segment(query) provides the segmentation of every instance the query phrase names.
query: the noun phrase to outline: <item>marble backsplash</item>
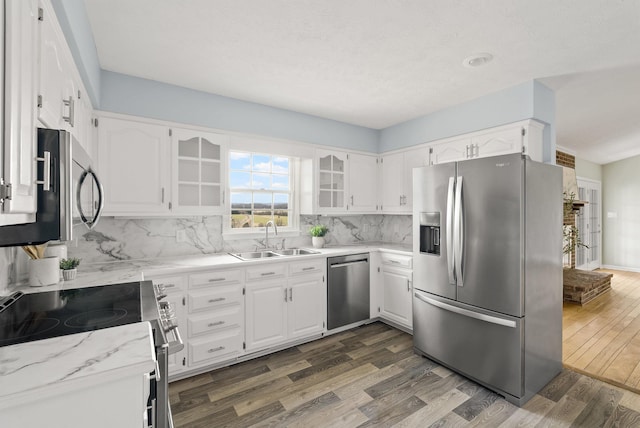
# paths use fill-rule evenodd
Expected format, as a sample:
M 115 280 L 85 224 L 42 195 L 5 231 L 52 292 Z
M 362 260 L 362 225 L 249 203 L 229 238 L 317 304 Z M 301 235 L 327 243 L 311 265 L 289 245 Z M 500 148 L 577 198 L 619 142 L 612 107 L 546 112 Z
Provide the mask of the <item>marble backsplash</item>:
M 83 226 L 75 226 L 74 231 L 75 240 L 67 243 L 69 256 L 80 258 L 85 263 L 117 261 L 208 254 L 223 252 L 250 251 L 264 247 L 264 238 L 227 240 L 222 235 L 222 216 L 208 216 L 206 217 L 128 219 L 109 217 L 103 218 L 94 230 L 88 230 Z M 325 237 L 327 245 L 346 245 L 379 241 L 407 244 L 412 244 L 412 217 L 408 215 L 355 215 L 353 216 L 301 216 L 300 221 L 301 236 L 286 236 L 286 247 L 311 247 L 311 238 L 306 232 L 313 224 L 324 224 L 330 230 Z M 26 280 L 28 256 L 18 247 L 0 248 L 0 296 L 9 294 L 14 283 Z M 186 242 L 176 242 L 176 234 L 177 230 L 185 230 Z M 282 235 L 274 238 L 270 231 L 270 245 L 282 243 Z
M 98 262 L 207 254 L 223 252 L 250 251 L 264 247 L 264 237 L 253 239 L 224 239 L 222 232 L 222 216 L 205 216 L 207 217 L 126 219 L 110 217 L 103 218 L 93 230 L 88 230 L 83 226 L 77 226 L 74 230 L 75 241 L 68 243 L 68 256 L 80 258 L 85 262 Z M 325 237 L 327 245 L 343 245 L 379 241 L 410 244 L 412 240 L 412 221 L 409 215 L 356 215 L 354 216 L 301 216 L 300 221 L 301 236 L 286 236 L 286 247 L 311 247 L 311 237 L 305 232 L 314 224 L 324 224 L 330 230 Z M 176 234 L 177 230 L 185 230 L 186 242 L 176 242 Z M 270 245 L 276 243 L 281 244 L 282 236 L 274 237 L 270 231 Z

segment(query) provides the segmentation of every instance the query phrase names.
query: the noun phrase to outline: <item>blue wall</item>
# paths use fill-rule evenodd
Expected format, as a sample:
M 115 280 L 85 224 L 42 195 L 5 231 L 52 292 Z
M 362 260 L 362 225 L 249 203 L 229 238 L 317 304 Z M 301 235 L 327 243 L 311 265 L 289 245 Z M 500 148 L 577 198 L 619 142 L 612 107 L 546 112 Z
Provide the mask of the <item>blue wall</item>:
M 71 51 L 75 62 L 85 86 L 89 94 L 92 104 L 96 109 L 100 104 L 100 77 L 101 69 L 93 36 L 88 17 L 83 0 L 52 0 L 52 4 L 59 22 Z
M 553 125 L 545 127 L 546 135 L 545 146 L 555 145 L 555 99 L 552 91 L 538 82 L 530 81 L 519 85 L 469 101 L 465 103 L 380 130 L 379 151 L 384 152 L 488 128 L 531 118 Z M 552 135 L 546 128 L 550 128 L 553 132 L 553 142 Z
M 100 106 L 102 110 L 227 130 L 254 134 L 371 152 L 377 152 L 377 140 L 378 134 L 376 130 L 291 111 L 225 97 L 154 81 L 106 71 L 102 71 L 102 101 Z

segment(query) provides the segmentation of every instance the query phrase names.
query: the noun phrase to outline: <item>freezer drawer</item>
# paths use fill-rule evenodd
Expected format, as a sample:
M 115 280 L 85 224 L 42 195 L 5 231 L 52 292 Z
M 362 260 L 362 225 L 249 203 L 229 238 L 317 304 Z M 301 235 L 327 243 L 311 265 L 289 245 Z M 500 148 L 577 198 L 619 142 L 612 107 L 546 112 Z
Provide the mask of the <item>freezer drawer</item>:
M 466 375 L 506 393 L 520 398 L 523 394 L 523 364 L 522 359 L 524 319 L 510 317 L 486 311 L 479 311 L 474 307 L 444 299 L 415 289 L 413 302 L 414 326 L 414 346 L 423 353 Z

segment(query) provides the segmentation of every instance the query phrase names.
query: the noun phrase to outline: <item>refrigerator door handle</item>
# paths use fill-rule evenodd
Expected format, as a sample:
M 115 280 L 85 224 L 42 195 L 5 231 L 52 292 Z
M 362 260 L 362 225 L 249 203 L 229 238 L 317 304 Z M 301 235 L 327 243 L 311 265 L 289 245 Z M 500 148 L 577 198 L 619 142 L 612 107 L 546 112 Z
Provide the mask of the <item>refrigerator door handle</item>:
M 447 198 L 446 230 L 447 266 L 449 283 L 455 285 L 456 283 L 454 260 L 453 235 L 453 224 L 454 202 L 454 189 L 455 181 L 454 177 L 449 177 L 449 180 Z
M 454 237 L 453 237 L 455 248 L 454 247 L 455 264 L 456 282 L 459 287 L 463 287 L 463 281 L 464 277 L 463 272 L 464 246 L 464 225 L 462 201 L 463 183 L 463 177 L 458 175 L 456 182 L 454 217 Z
M 414 296 L 418 299 L 426 303 L 454 313 L 487 322 L 512 328 L 516 328 L 516 322 L 514 321 L 492 316 L 476 312 L 448 304 L 422 295 L 421 293 L 415 292 Z

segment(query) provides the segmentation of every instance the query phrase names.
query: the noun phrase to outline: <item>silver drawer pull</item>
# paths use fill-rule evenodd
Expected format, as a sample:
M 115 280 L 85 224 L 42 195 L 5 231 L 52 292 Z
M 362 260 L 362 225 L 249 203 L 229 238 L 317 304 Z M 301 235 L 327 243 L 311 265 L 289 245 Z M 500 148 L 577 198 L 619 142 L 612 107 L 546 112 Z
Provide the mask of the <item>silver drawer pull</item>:
M 212 348 L 207 351 L 209 353 L 214 353 L 221 350 L 224 350 L 225 348 L 224 346 L 220 346 L 216 348 Z
M 209 282 L 214 282 L 223 281 L 227 278 L 221 277 L 217 278 L 212 278 L 207 281 Z
M 305 271 L 312 270 L 316 268 L 314 267 L 306 267 L 301 270 Z
M 172 288 L 176 286 L 174 283 L 171 283 L 167 284 L 160 284 L 166 288 Z
M 208 326 L 208 327 L 212 327 L 224 324 L 226 322 L 222 321 L 218 321 L 218 322 L 209 323 Z
M 213 303 L 223 301 L 227 299 L 222 297 L 221 298 L 209 299 L 208 301 L 209 303 Z
M 261 277 L 262 276 L 274 275 L 276 273 L 272 271 L 273 272 L 265 272 L 261 273 Z
M 401 263 L 397 260 L 394 260 L 390 259 L 389 262 L 396 264 L 400 264 Z

